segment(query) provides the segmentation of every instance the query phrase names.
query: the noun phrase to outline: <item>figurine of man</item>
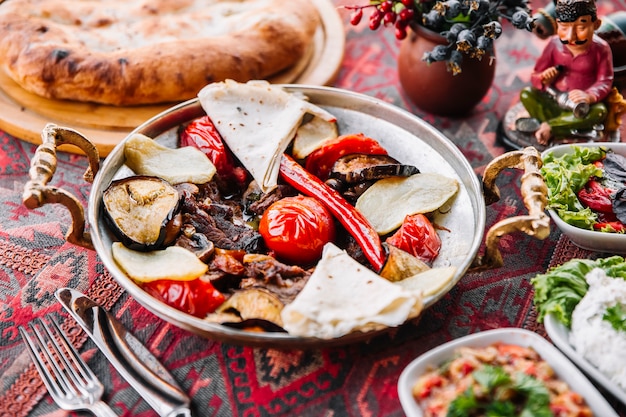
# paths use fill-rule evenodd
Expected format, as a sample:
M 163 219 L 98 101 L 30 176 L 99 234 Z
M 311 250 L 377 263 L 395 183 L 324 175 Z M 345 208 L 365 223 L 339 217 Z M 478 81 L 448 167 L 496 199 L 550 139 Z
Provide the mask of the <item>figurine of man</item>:
M 557 28 L 556 35 L 549 42 L 535 65 L 531 78 L 532 87 L 524 88 L 520 95 L 520 100 L 530 115 L 542 122 L 535 134 L 538 144 L 547 145 L 553 137 L 565 137 L 576 132 L 589 131 L 597 125 L 602 124 L 607 114 L 607 107 L 603 102 L 611 91 L 613 84 L 613 70 L 612 53 L 608 43 L 595 34 L 602 22 L 597 16 L 595 0 L 558 0 L 555 9 Z

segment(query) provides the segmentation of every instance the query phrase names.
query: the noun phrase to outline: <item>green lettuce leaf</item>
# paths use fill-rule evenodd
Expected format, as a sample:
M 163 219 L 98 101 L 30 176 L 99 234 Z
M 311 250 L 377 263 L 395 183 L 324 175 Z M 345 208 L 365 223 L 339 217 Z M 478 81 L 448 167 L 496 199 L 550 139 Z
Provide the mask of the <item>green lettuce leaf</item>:
M 592 163 L 601 159 L 606 155 L 606 149 L 601 147 L 585 147 L 573 146 L 574 152 L 568 153 L 556 158 L 552 152 L 548 152 L 544 158 L 541 172 L 548 190 L 547 196 L 548 200 L 547 208 L 552 209 L 567 223 L 580 228 L 592 230 L 598 215 L 591 210 L 584 207 L 577 197 L 578 193 L 592 177 L 602 178 L 604 172 Z
M 558 320 L 569 328 L 571 324 L 571 316 L 574 309 L 588 290 L 588 285 L 584 277 L 595 268 L 602 268 L 609 277 L 626 279 L 626 262 L 622 256 L 612 256 L 595 260 L 587 259 L 573 259 L 559 266 L 549 269 L 546 273 L 537 275 L 530 280 L 534 288 L 534 296 L 533 300 L 538 312 L 538 321 L 542 323 L 546 314 L 553 314 Z

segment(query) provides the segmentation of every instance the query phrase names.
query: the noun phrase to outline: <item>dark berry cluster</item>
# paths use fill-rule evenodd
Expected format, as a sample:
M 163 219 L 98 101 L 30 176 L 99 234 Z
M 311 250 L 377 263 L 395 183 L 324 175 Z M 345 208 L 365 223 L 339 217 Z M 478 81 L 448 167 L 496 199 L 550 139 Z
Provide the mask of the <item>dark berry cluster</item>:
M 441 1 L 417 0 L 370 0 L 367 5 L 344 6 L 351 11 L 350 23 L 355 26 L 361 22 L 365 9 L 370 9 L 369 20 L 369 29 L 376 30 L 381 26 L 394 28 L 396 39 L 404 39 L 407 35 L 407 29 L 420 25 L 439 33 L 447 39 L 448 44 L 438 46 L 424 55 L 423 60 L 430 63 L 444 60 L 454 74 L 461 72 L 461 64 L 464 56 L 481 59 L 485 56 L 493 56 L 493 43 L 503 31 L 499 20 L 506 19 L 516 28 L 531 31 L 534 26 L 527 0 L 445 0 Z

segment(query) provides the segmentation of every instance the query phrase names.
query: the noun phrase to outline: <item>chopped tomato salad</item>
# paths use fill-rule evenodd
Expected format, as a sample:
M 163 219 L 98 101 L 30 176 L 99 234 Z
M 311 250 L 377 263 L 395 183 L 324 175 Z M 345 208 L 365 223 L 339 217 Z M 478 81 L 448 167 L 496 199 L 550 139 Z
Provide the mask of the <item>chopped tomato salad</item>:
M 461 417 L 497 416 L 502 417 L 533 416 L 574 417 L 589 417 L 593 415 L 581 395 L 572 391 L 566 383 L 558 378 L 548 363 L 540 357 L 538 353 L 531 348 L 502 343 L 497 343 L 487 347 L 479 348 L 462 347 L 458 349 L 451 360 L 421 376 L 413 387 L 413 396 L 422 408 L 425 417 L 444 417 L 448 416 Z

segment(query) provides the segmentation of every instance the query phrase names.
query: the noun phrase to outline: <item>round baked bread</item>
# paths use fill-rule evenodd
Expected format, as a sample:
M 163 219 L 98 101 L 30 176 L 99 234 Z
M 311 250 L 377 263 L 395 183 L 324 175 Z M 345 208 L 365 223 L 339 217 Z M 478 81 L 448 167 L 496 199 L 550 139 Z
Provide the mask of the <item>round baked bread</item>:
M 23 88 L 42 97 L 115 105 L 138 105 L 181 101 L 195 97 L 202 87 L 213 82 L 228 79 L 244 82 L 253 79 L 265 79 L 291 66 L 301 59 L 312 44 L 315 31 L 320 21 L 316 7 L 308 0 L 11 0 L 0 2 L 0 63 L 4 71 Z

